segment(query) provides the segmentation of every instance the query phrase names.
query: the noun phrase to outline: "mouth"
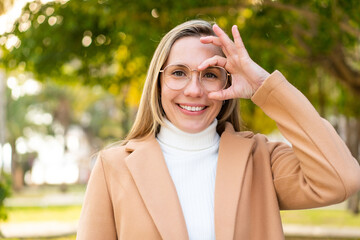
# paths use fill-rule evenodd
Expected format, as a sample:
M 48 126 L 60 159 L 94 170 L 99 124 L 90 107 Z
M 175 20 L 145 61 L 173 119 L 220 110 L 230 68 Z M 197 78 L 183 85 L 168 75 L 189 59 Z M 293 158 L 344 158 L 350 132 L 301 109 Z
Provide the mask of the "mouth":
M 193 106 L 178 104 L 179 107 L 188 111 L 194 112 L 198 112 L 203 110 L 208 106 Z

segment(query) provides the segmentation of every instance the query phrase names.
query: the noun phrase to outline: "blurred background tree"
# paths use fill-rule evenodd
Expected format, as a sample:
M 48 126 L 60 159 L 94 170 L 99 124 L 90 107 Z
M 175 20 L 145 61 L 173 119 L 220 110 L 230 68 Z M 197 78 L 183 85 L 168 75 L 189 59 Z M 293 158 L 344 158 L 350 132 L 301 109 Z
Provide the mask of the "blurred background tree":
M 65 137 L 68 128 L 73 125 L 81 126 L 94 149 L 100 149 L 104 144 L 104 140 L 110 141 L 123 138 L 131 125 L 139 100 L 148 65 L 156 46 L 164 34 L 174 26 L 189 19 L 200 18 L 216 22 L 228 32 L 233 24 L 238 24 L 244 42 L 252 58 L 270 72 L 278 69 L 299 89 L 309 98 L 322 116 L 330 119 L 345 140 L 353 155 L 359 160 L 360 134 L 360 18 L 358 1 L 322 0 L 305 1 L 287 0 L 240 0 L 196 1 L 191 0 L 175 1 L 166 0 L 152 1 L 148 0 L 130 1 L 102 0 L 59 0 L 44 4 L 38 0 L 28 2 L 24 8 L 22 14 L 11 31 L 3 34 L 0 38 L 0 44 L 2 48 L 0 66 L 8 77 L 14 72 L 31 72 L 34 78 L 43 84 L 43 92 L 37 98 L 38 104 L 47 112 L 52 114 L 54 122 L 58 122 L 62 127 L 62 133 Z M 274 122 L 265 116 L 261 110 L 248 101 L 241 101 L 241 110 L 245 127 L 255 131 L 270 134 L 276 127 Z M 355 196 L 348 204 L 354 213 L 359 212 L 359 196 Z M 103 92 L 95 97 L 90 92 L 99 86 L 110 94 Z M 8 133 L 16 138 L 25 133 L 20 131 L 19 136 L 12 132 Z M 14 122 L 15 116 L 10 114 L 9 120 Z M 51 134 L 51 127 L 47 131 Z
M 7 215 L 4 204 L 5 199 L 11 195 L 11 179 L 8 175 L 3 172 L 3 166 L 2 162 L 4 158 L 3 149 L 7 139 L 6 140 L 5 126 L 6 116 L 5 109 L 6 101 L 5 76 L 0 66 L 0 158 L 1 162 L 0 171 L 0 220 L 7 220 Z M 0 2 L 0 16 L 8 11 L 8 9 L 13 5 L 13 0 L 4 0 Z M 0 234 L 1 237 L 1 231 Z M 1 53 L 0 56 L 1 58 Z
M 0 3 L 0 15 L 1 15 L 7 12 L 8 9 L 11 8 L 12 4 L 13 4 L 14 0 L 2 0 Z

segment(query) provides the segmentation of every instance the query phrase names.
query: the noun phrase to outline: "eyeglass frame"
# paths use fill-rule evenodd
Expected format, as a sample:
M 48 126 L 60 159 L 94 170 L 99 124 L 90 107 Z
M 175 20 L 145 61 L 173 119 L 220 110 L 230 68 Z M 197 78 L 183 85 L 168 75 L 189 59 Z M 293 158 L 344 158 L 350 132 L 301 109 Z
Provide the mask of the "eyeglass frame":
M 200 78 L 200 73 L 207 69 L 208 67 L 206 69 L 199 71 L 200 70 L 190 68 L 187 64 L 179 63 L 174 63 L 168 65 L 162 69 L 159 70 L 159 73 L 164 73 L 166 68 L 170 66 L 176 65 L 183 66 L 184 66 L 189 69 L 191 73 L 191 77 L 189 78 L 187 83 L 184 86 L 184 87 L 178 89 L 174 89 L 170 87 L 167 85 L 170 89 L 175 90 L 181 90 L 185 88 L 188 84 L 192 77 L 192 73 L 195 72 L 199 72 L 198 79 L 201 85 L 204 89 L 208 91 L 202 84 L 201 77 Z M 226 74 L 226 81 L 223 88 L 220 89 L 215 91 L 219 91 L 224 89 L 228 83 L 229 79 L 231 78 L 231 74 L 224 68 L 220 66 L 210 66 L 210 67 L 214 67 L 219 68 L 225 70 Z

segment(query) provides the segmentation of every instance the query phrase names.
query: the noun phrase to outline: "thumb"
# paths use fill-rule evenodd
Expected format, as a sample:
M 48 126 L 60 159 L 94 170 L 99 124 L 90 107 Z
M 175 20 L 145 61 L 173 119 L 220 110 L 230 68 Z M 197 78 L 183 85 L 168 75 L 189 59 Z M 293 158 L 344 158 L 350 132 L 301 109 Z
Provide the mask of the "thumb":
M 208 98 L 216 100 L 220 100 L 221 101 L 231 99 L 233 98 L 232 93 L 229 89 L 225 89 L 223 90 L 218 91 L 214 92 L 210 92 L 208 95 Z

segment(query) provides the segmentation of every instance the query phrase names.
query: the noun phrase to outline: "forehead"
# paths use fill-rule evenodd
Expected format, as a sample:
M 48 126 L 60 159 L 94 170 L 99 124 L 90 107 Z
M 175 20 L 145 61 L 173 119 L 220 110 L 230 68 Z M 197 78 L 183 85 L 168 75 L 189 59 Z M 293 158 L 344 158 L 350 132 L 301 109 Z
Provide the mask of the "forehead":
M 183 63 L 195 68 L 199 65 L 205 60 L 216 55 L 224 56 L 220 48 L 214 45 L 210 44 L 204 44 L 200 42 L 200 37 L 185 37 L 176 41 L 173 45 L 171 49 L 167 60 L 165 65 L 176 63 Z

